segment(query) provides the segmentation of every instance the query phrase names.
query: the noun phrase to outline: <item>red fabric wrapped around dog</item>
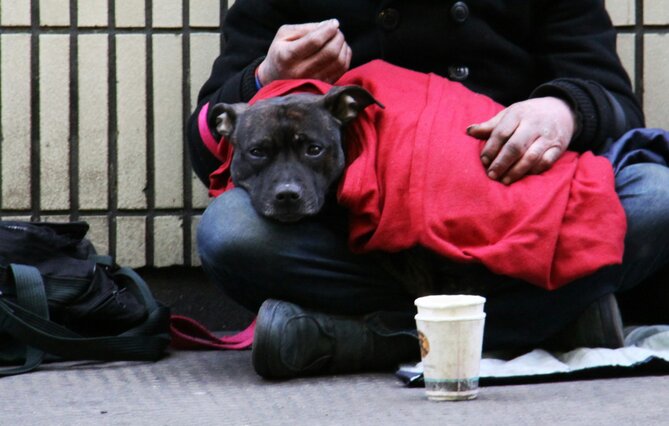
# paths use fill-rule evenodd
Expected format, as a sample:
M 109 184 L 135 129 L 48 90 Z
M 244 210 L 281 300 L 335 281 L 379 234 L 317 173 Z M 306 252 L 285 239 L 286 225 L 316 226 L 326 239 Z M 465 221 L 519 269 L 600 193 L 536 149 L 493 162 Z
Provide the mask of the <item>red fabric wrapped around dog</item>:
M 555 289 L 605 266 L 621 262 L 626 228 L 625 215 L 615 190 L 612 167 L 606 159 L 587 152 L 580 155 L 569 150 L 547 171 L 539 175 L 530 175 L 509 186 L 489 179 L 479 158 L 483 142 L 468 136 L 465 132 L 467 126 L 487 120 L 504 108 L 487 97 L 474 93 L 462 85 L 433 74 L 424 74 L 397 67 L 381 61 L 374 61 L 346 73 L 335 85 L 361 85 L 386 107 L 371 106 L 346 128 L 347 167 L 338 187 L 338 201 L 350 210 L 350 246 L 355 252 L 384 251 L 396 252 L 419 244 L 456 261 L 481 263 L 495 273 L 518 278 L 547 289 Z M 262 89 L 252 101 L 297 92 L 326 93 L 332 85 L 312 80 L 275 81 Z M 224 164 L 211 175 L 211 194 L 216 195 L 232 186 L 229 180 L 230 145 L 223 141 L 209 144 Z M 205 123 L 200 132 L 209 133 Z

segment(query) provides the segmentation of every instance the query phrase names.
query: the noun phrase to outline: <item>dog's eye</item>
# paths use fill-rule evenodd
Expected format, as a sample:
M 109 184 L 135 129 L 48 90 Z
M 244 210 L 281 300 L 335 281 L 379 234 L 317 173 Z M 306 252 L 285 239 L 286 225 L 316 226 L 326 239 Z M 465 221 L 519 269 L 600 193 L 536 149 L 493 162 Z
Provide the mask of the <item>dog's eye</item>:
M 319 145 L 314 144 L 307 146 L 306 154 L 310 156 L 316 156 L 320 154 L 323 150 L 323 147 Z
M 248 153 L 252 156 L 258 158 L 266 158 L 268 153 L 266 148 L 258 146 L 249 149 Z

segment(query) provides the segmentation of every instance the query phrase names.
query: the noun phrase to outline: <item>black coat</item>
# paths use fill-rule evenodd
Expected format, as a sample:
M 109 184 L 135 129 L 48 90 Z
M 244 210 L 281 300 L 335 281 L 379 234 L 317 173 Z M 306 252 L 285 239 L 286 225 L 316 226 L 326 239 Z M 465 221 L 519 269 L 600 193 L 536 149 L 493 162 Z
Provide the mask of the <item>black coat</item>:
M 224 43 L 223 52 L 215 61 L 211 76 L 200 91 L 197 108 L 187 125 L 194 169 L 203 182 L 218 163 L 203 146 L 197 130 L 197 114 L 205 102 L 246 102 L 256 93 L 253 71 L 264 57 L 277 30 L 282 24 L 312 22 L 336 18 L 353 54 L 351 68 L 378 58 L 413 70 L 436 73 L 462 83 L 470 89 L 487 95 L 505 105 L 535 97 L 552 95 L 565 99 L 576 109 L 580 130 L 569 146 L 576 151 L 595 150 L 608 139 L 618 137 L 627 130 L 644 125 L 643 114 L 615 50 L 616 35 L 602 0 L 405 0 L 383 1 L 357 0 L 237 0 L 227 13 L 223 26 Z

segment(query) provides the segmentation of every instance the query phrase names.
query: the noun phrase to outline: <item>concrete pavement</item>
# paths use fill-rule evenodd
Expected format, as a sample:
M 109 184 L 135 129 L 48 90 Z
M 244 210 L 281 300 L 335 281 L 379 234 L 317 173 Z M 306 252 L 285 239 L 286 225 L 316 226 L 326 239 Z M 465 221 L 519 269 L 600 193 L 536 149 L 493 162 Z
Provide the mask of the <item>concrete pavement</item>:
M 250 351 L 234 352 L 213 352 L 179 351 L 156 363 L 120 362 L 103 364 L 90 362 L 49 364 L 34 373 L 0 379 L 0 424 L 7 425 L 419 425 L 662 425 L 669 425 L 669 376 L 580 381 L 523 385 L 482 387 L 478 400 L 459 402 L 431 402 L 426 399 L 422 388 L 407 388 L 390 373 L 381 373 L 308 378 L 279 382 L 267 382 L 255 374 L 250 363 Z
M 0 379 L 0 426 L 27 425 L 288 425 L 508 425 L 669 425 L 669 375 L 482 387 L 478 400 L 459 402 L 432 402 L 425 399 L 423 388 L 407 388 L 391 373 L 381 373 L 304 378 L 280 382 L 265 381 L 253 372 L 250 351 L 172 351 L 168 357 L 155 363 L 127 362 L 104 363 L 82 362 L 47 364 L 34 373 Z M 252 315 L 223 296 L 221 291 L 208 284 L 199 269 L 169 268 L 165 270 L 139 271 L 150 285 L 158 299 L 173 308 L 173 312 L 193 317 L 215 330 L 237 330 L 246 327 Z

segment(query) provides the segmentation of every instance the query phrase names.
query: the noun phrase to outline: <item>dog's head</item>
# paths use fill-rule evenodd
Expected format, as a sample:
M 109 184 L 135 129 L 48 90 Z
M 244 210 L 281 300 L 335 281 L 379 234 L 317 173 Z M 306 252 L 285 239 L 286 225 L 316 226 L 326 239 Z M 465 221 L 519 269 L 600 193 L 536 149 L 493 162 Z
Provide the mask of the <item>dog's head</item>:
M 227 138 L 234 148 L 230 169 L 233 183 L 247 191 L 254 207 L 262 215 L 284 222 L 294 222 L 304 217 L 318 213 L 325 202 L 326 194 L 343 171 L 345 162 L 342 140 L 342 128 L 368 106 L 377 102 L 368 91 L 358 86 L 335 86 L 326 95 L 304 94 L 291 94 L 286 96 L 261 100 L 250 106 L 244 103 L 230 104 L 218 103 L 211 108 L 208 119 L 210 128 L 214 133 Z

